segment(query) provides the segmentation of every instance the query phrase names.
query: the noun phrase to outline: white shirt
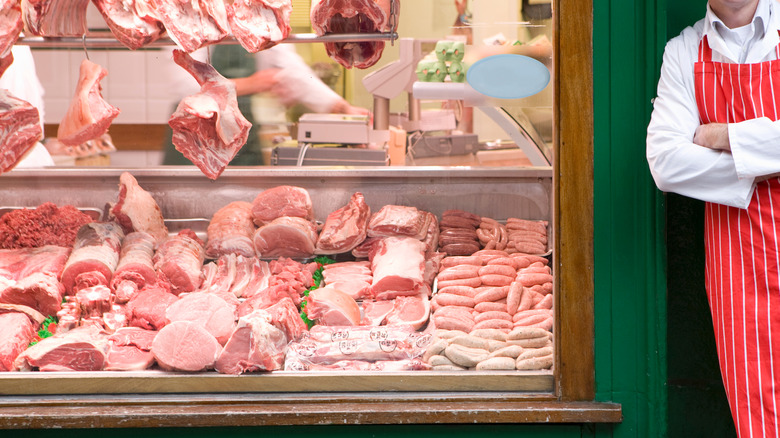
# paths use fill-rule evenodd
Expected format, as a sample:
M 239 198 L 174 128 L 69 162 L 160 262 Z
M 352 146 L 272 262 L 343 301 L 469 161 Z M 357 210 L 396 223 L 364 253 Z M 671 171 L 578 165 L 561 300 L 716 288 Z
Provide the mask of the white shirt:
M 14 96 L 31 104 L 38 109 L 40 117 L 42 130 L 44 117 L 44 90 L 37 76 L 33 57 L 29 46 L 23 45 L 12 46 L 13 62 L 0 77 L 0 88 L 9 90 Z M 14 168 L 50 166 L 55 165 L 52 158 L 42 143 L 38 142 Z
M 694 133 L 700 122 L 694 87 L 694 64 L 698 58 L 698 45 L 703 35 L 707 35 L 714 62 L 741 63 L 757 63 L 777 59 L 775 48 L 779 42 L 780 14 L 773 0 L 759 0 L 757 10 L 749 28 L 730 30 L 717 18 L 708 5 L 705 17 L 668 42 L 665 49 L 658 88 L 647 136 L 647 157 L 651 172 L 659 189 L 706 201 L 744 208 L 748 206 L 754 190 L 756 177 L 780 172 L 780 124 L 764 117 L 727 125 L 731 153 L 712 150 L 692 143 Z

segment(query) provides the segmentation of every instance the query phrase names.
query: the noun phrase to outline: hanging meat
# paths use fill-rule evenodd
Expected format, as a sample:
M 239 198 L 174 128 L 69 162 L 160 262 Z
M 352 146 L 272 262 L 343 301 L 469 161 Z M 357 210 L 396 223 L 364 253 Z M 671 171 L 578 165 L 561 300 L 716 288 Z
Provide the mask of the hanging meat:
M 248 52 L 253 53 L 272 47 L 287 38 L 291 30 L 289 22 L 292 11 L 292 0 L 237 0 L 226 6 L 228 19 L 233 34 L 236 39 Z
M 160 38 L 165 30 L 162 23 L 145 13 L 139 3 L 143 4 L 143 1 L 129 0 L 92 0 L 108 26 L 117 40 L 130 49 L 138 49 Z
M 29 103 L 12 95 L 8 90 L 0 89 L 0 174 L 13 169 L 18 163 L 35 145 L 43 135 L 43 131 L 40 121 L 40 114 L 37 108 Z M 13 56 L 10 52 L 0 59 L 0 77 L 13 61 Z
M 108 74 L 104 68 L 84 58 L 81 64 L 79 72 L 79 78 L 74 96 L 67 111 L 58 128 L 57 139 L 64 144 L 74 146 L 82 144 L 89 140 L 95 139 L 106 133 L 111 123 L 119 115 L 120 110 L 106 102 L 102 97 L 100 81 Z
M 220 0 L 144 0 L 147 1 L 154 17 L 162 22 L 170 38 L 184 51 L 190 53 L 204 46 L 216 43 L 228 36 L 230 32 L 230 26 L 228 22 L 224 2 Z
M 332 34 L 359 33 L 373 33 L 390 31 L 394 27 L 393 23 L 397 23 L 400 4 L 400 0 L 313 0 L 311 4 L 310 17 L 313 30 L 320 36 Z M 372 66 L 380 59 L 385 43 L 381 41 L 364 41 L 360 42 L 329 42 L 324 45 L 329 56 L 347 68 L 355 67 L 362 69 Z
M 0 0 L 0 58 L 4 57 L 10 53 L 12 47 L 18 39 L 20 33 L 23 28 L 23 24 L 20 4 L 18 0 Z
M 172 141 L 176 149 L 192 162 L 210 179 L 216 179 L 246 142 L 251 124 L 241 113 L 238 107 L 235 87 L 232 82 L 220 75 L 211 65 L 196 61 L 184 51 L 174 50 L 174 61 L 185 69 L 197 80 L 201 87 L 201 91 L 182 100 L 169 120 L 173 132 Z
M 25 28 L 25 32 L 31 35 L 46 37 L 81 37 L 86 33 L 87 29 L 86 11 L 90 0 L 21 0 L 21 7 Z

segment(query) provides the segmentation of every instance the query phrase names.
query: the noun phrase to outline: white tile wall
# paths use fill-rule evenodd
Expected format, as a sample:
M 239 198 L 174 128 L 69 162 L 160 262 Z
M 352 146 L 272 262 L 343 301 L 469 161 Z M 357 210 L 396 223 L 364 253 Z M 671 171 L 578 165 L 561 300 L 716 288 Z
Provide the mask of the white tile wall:
M 121 113 L 113 123 L 136 124 L 159 124 L 167 122 L 173 107 L 178 101 L 172 89 L 169 63 L 173 64 L 168 51 L 156 49 L 149 49 L 134 51 L 127 49 L 97 50 L 88 50 L 89 60 L 105 68 L 109 74 L 101 80 L 102 94 L 107 102 L 119 108 Z M 44 87 L 45 123 L 59 123 L 66 111 L 74 94 L 80 65 L 85 56 L 84 49 L 34 49 L 33 54 L 39 79 Z

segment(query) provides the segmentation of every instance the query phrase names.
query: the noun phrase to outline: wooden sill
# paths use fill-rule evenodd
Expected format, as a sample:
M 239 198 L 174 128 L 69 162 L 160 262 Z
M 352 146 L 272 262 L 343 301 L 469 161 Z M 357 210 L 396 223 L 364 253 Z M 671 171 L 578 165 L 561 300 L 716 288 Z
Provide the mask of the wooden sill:
M 0 397 L 0 429 L 182 427 L 356 424 L 508 423 L 613 423 L 622 421 L 621 404 L 596 402 L 560 402 L 545 394 L 519 396 L 513 393 L 452 393 L 446 394 L 392 393 L 288 394 L 250 394 L 154 395 L 12 396 Z

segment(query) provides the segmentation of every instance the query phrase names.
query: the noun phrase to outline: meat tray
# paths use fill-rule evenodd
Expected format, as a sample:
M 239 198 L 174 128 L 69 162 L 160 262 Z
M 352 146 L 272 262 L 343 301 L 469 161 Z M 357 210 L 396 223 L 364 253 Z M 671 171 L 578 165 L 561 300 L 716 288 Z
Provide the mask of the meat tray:
M 311 195 L 316 220 L 323 222 L 328 213 L 346 204 L 353 193 L 361 191 L 373 212 L 388 204 L 415 206 L 439 216 L 448 209 L 461 209 L 502 221 L 512 217 L 552 221 L 552 168 L 546 167 L 476 169 L 433 167 L 398 168 L 386 167 L 335 168 L 309 167 L 229 168 L 215 181 L 208 180 L 196 167 L 177 167 L 146 169 L 95 169 L 63 168 L 39 170 L 21 169 L 0 175 L 0 183 L 5 209 L 32 208 L 46 202 L 72 205 L 90 214 L 102 213 L 104 204 L 117 201 L 119 176 L 124 171 L 129 171 L 156 200 L 171 232 L 184 228 L 192 228 L 198 233 L 204 233 L 209 219 L 216 210 L 232 201 L 251 201 L 263 190 L 280 185 L 294 185 L 307 189 Z M 157 371 L 130 372 L 34 373 L 0 373 L 0 393 L 8 394 L 173 393 L 254 392 L 279 393 L 292 391 L 319 392 L 370 391 L 516 391 L 532 393 L 552 393 L 555 383 L 552 370 L 537 371 L 473 371 L 465 372 L 437 371 L 413 372 L 305 372 L 284 371 L 237 376 L 203 373 L 186 374 Z

